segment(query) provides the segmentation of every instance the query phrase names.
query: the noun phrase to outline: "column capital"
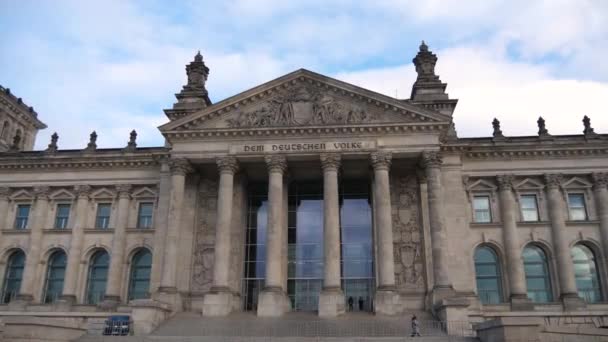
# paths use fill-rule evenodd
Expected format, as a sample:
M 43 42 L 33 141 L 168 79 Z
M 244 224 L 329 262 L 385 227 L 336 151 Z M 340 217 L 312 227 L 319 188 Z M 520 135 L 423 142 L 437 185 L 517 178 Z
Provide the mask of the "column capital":
M 607 173 L 596 172 L 591 174 L 593 182 L 593 188 L 596 189 L 607 188 L 608 186 L 608 173 Z
M 387 170 L 390 168 L 392 159 L 392 153 L 387 151 L 380 151 L 376 152 L 372 152 L 370 155 L 370 160 L 374 170 Z
M 278 172 L 284 174 L 287 168 L 287 161 L 285 156 L 281 155 L 268 155 L 264 157 L 268 170 L 268 172 Z
M 185 158 L 174 158 L 169 161 L 169 163 L 170 171 L 172 175 L 185 175 L 193 171 L 193 169 L 189 161 Z
M 120 185 L 116 185 L 116 190 L 119 198 L 129 198 L 130 196 L 131 191 L 132 187 L 130 184 L 118 184 Z
M 79 198 L 88 199 L 89 195 L 91 191 L 91 187 L 88 185 L 76 185 L 74 188 L 74 190 Z
M 545 184 L 548 189 L 559 189 L 562 183 L 562 175 L 560 174 L 545 174 L 543 175 L 545 183 Z
M 0 186 L 0 199 L 7 199 L 10 193 L 10 188 L 5 186 Z
M 514 175 L 510 174 L 502 174 L 504 175 L 500 175 L 496 176 L 496 182 L 497 180 L 499 190 L 502 190 L 511 191 L 513 187 L 514 177 Z
M 50 187 L 48 186 L 38 186 L 34 187 L 33 191 L 36 197 L 36 199 L 48 200 L 48 198 L 50 191 Z
M 218 167 L 220 173 L 227 173 L 234 174 L 238 171 L 239 165 L 237 159 L 233 156 L 224 156 L 220 157 L 216 157 L 216 163 Z
M 341 155 L 337 153 L 321 153 L 320 158 L 323 171 L 328 170 L 336 171 L 340 168 L 341 162 Z
M 442 162 L 442 156 L 440 152 L 436 151 L 423 151 L 422 154 L 420 162 L 421 166 L 426 169 L 431 168 L 438 168 L 441 166 Z

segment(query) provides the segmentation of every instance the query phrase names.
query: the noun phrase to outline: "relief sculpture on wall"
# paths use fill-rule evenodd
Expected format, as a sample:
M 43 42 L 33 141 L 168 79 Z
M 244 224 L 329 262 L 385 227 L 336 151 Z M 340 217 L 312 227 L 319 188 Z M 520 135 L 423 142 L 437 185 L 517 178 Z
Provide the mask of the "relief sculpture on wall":
M 391 194 L 394 248 L 396 284 L 400 289 L 421 289 L 424 285 L 424 269 L 422 241 L 422 233 L 420 219 L 419 194 L 419 188 L 417 178 L 412 175 L 408 176 L 401 176 L 393 178 L 394 190 Z
M 217 182 L 206 179 L 201 182 L 199 187 L 198 200 L 198 213 L 199 213 L 196 230 L 193 263 L 193 268 L 191 290 L 194 292 L 205 292 L 209 290 L 212 284 L 213 276 L 215 226 L 212 219 L 216 210 L 217 200 Z

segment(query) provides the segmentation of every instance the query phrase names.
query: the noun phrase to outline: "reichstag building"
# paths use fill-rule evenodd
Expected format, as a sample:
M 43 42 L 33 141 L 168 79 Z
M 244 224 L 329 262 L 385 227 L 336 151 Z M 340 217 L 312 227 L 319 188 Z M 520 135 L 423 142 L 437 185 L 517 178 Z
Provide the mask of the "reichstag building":
M 4 86 L 0 92 L 0 316 L 41 317 L 54 325 L 66 316 L 79 323 L 114 311 L 130 314 L 137 331 L 145 334 L 180 311 L 201 313 L 202 319 L 248 311 L 264 317 L 279 317 L 298 310 L 325 318 L 361 311 L 377 315 L 402 315 L 424 311 L 437 319 L 479 322 L 503 317 L 542 317 L 547 322 L 563 320 L 603 321 L 608 315 L 608 135 L 596 133 L 588 116 L 570 135 L 551 135 L 551 123 L 539 118 L 537 136 L 511 136 L 501 131 L 499 120 L 487 124 L 489 137 L 459 138 L 452 119 L 458 100 L 450 98 L 435 69 L 437 58 L 423 41 L 413 61 L 417 74 L 409 99 L 396 99 L 303 69 L 285 75 L 213 104 L 205 85 L 210 71 L 199 52 L 186 67 L 187 81 L 172 107 L 164 110 L 168 122 L 158 128 L 166 140 L 165 147 L 138 147 L 136 130 L 115 148 L 97 148 L 95 131 L 80 149 L 61 149 L 61 131 L 53 135 L 45 150 L 33 150 L 38 131 L 46 128 L 42 117 Z

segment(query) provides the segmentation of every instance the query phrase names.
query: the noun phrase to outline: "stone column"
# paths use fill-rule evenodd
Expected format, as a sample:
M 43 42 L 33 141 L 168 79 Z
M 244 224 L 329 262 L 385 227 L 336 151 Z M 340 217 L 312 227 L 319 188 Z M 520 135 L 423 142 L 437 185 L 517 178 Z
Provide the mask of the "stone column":
M 592 173 L 593 184 L 593 188 L 595 199 L 596 210 L 600 226 L 600 235 L 602 243 L 603 255 L 604 259 L 603 261 L 604 265 L 608 265 L 608 173 Z
M 77 296 L 77 286 L 84 236 L 84 230 L 86 222 L 89 197 L 91 187 L 87 185 L 77 185 L 74 189 L 77 195 L 76 205 L 74 218 L 75 220 L 72 230 L 72 234 L 68 256 L 66 271 L 64 281 L 64 287 L 61 301 L 69 305 L 75 304 Z
M 378 276 L 377 286 L 375 297 L 375 313 L 392 315 L 398 313 L 399 297 L 395 287 L 394 262 L 394 255 L 392 222 L 389 169 L 390 169 L 392 156 L 390 152 L 379 151 L 371 154 L 371 162 L 374 172 L 374 209 L 376 217 L 377 243 L 376 241 Z
M 560 288 L 560 298 L 562 301 L 565 309 L 575 309 L 584 306 L 584 302 L 579 298 L 576 286 L 574 270 L 571 253 L 567 239 L 565 235 L 566 231 L 565 218 L 566 210 L 565 201 L 560 190 L 561 184 L 561 175 L 557 174 L 544 174 L 545 180 L 552 239 L 557 265 L 557 270 Z
M 34 291 L 36 279 L 38 272 L 38 267 L 40 263 L 41 246 L 44 226 L 49 207 L 49 199 L 48 197 L 50 188 L 48 186 L 34 187 L 34 192 L 36 197 L 30 231 L 29 248 L 27 252 L 27 256 L 19 298 L 26 302 L 30 302 L 34 300 Z
M 433 264 L 433 272 L 434 284 L 432 298 L 433 304 L 436 304 L 443 299 L 451 297 L 455 294 L 449 276 L 447 241 L 446 233 L 443 221 L 443 207 L 441 177 L 441 171 L 442 157 L 439 152 L 433 151 L 424 151 L 422 155 L 421 165 L 425 170 L 427 181 L 428 199 L 429 221 L 430 226 Z
M 2 231 L 11 227 L 7 227 L 8 221 L 7 219 L 9 206 L 9 200 L 10 188 L 2 186 L 0 189 L 0 243 L 2 240 Z
M 282 252 L 286 237 L 286 231 L 287 227 L 284 225 L 283 212 L 285 208 L 283 204 L 284 200 L 283 181 L 285 171 L 287 167 L 287 162 L 285 157 L 281 155 L 272 155 L 265 158 L 269 174 L 268 197 L 268 212 L 267 235 L 266 247 L 267 251 L 266 258 L 266 270 L 265 287 L 259 296 L 257 314 L 258 316 L 273 317 L 281 316 L 284 313 L 289 310 L 289 303 L 283 283 L 283 276 L 282 272 L 283 268 Z
M 117 213 L 116 223 L 114 229 L 112 248 L 106 293 L 104 297 L 103 307 L 114 308 L 121 302 L 121 294 L 124 264 L 127 262 L 124 258 L 126 239 L 126 230 L 128 222 L 128 217 L 130 201 L 130 195 L 131 185 L 125 184 L 116 186 L 118 198 Z
M 513 179 L 513 175 L 501 175 L 496 177 L 499 188 L 499 195 L 501 215 L 503 226 L 503 240 L 506 258 L 506 269 L 509 281 L 510 297 L 511 306 L 512 310 L 528 310 L 533 309 L 532 303 L 527 297 L 527 293 L 525 276 L 519 243 L 517 227 L 517 218 L 519 214 L 512 190 Z
M 237 305 L 235 298 L 229 287 L 230 250 L 231 246 L 230 236 L 234 190 L 234 176 L 238 169 L 238 163 L 235 157 L 231 156 L 224 156 L 216 160 L 220 175 L 218 194 L 214 255 L 213 284 L 210 292 L 205 295 L 203 302 L 203 316 L 224 316 L 229 314 Z
M 340 247 L 340 217 L 339 202 L 338 175 L 341 159 L 340 155 L 327 153 L 320 155 L 323 172 L 324 184 L 324 277 L 323 288 L 319 298 L 319 316 L 324 317 L 334 317 L 345 312 L 345 300 L 343 292 L 341 288 Z
M 177 273 L 180 266 L 178 258 L 178 241 L 180 232 L 181 215 L 183 204 L 186 175 L 193 170 L 186 158 L 175 158 L 170 161 L 171 185 L 168 214 L 164 256 L 160 288 L 159 286 L 160 297 L 162 301 L 170 303 L 174 310 L 178 310 L 181 306 L 180 296 L 177 290 Z
M 157 207 L 153 217 L 154 235 L 154 244 L 152 264 L 150 284 L 150 288 L 153 299 L 160 286 L 162 274 L 164 256 L 166 233 L 168 229 L 168 215 L 170 199 L 171 181 L 171 176 L 170 167 L 168 162 L 168 158 L 162 158 L 160 168 L 160 179 L 158 189 Z

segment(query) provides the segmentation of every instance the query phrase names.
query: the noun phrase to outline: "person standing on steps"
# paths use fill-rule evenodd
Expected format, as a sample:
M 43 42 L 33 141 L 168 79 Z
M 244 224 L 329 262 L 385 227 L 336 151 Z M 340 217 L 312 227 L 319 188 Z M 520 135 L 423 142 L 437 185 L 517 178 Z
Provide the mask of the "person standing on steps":
M 354 301 L 352 296 L 351 295 L 348 299 L 348 301 L 349 311 L 353 311 L 353 303 Z
M 411 337 L 416 337 L 414 336 L 420 337 L 421 335 L 420 333 L 419 322 L 414 314 L 411 319 L 411 326 L 412 330 Z
M 362 297 L 359 297 L 358 302 L 358 307 L 359 311 L 363 311 L 363 307 L 364 301 Z

